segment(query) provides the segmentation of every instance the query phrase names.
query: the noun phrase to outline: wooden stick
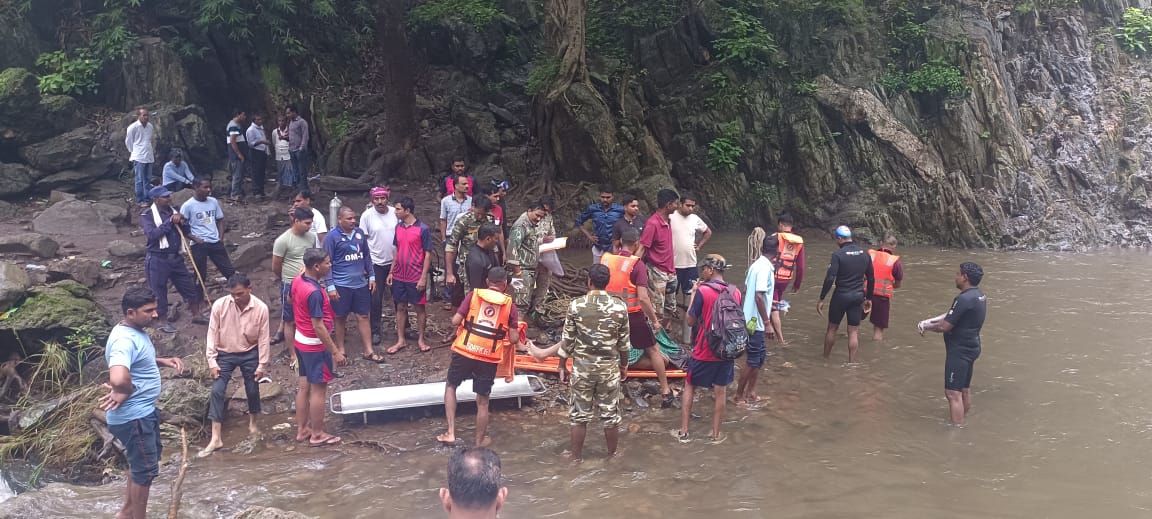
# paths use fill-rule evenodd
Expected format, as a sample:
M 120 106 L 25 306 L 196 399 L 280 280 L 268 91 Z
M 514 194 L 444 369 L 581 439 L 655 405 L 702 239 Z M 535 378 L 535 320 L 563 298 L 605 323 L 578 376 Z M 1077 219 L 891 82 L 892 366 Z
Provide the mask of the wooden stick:
M 188 442 L 186 436 L 185 430 L 182 426 L 181 430 L 182 448 L 182 458 L 178 476 L 173 485 L 172 494 L 172 502 L 169 509 L 168 519 L 177 519 L 179 507 L 182 496 L 182 491 L 181 487 L 189 465 L 188 450 Z
M 193 267 L 193 269 L 202 288 L 205 298 L 206 304 L 211 305 L 212 301 L 209 295 L 208 290 L 201 274 L 193 258 L 190 246 L 180 226 L 176 224 L 176 228 L 181 239 L 185 251 L 188 255 Z

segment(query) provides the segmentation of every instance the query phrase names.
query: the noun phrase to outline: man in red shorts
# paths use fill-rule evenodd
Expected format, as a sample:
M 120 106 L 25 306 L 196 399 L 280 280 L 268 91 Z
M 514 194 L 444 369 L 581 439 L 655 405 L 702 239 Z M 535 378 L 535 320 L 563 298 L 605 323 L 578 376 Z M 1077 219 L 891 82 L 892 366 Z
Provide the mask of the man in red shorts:
M 903 267 L 900 257 L 895 255 L 894 251 L 897 245 L 897 239 L 892 235 L 887 235 L 883 241 L 880 250 L 869 250 L 875 278 L 875 283 L 873 293 L 869 295 L 872 302 L 872 310 L 870 314 L 870 321 L 874 326 L 873 341 L 882 341 L 884 332 L 889 326 L 889 320 L 891 300 L 896 289 L 900 288 L 903 277 Z
M 305 271 L 293 280 L 291 291 L 295 328 L 294 346 L 299 366 L 299 387 L 296 400 L 296 416 L 298 424 L 297 442 L 308 441 L 311 446 L 340 444 L 341 438 L 324 432 L 324 425 L 327 385 L 333 378 L 333 362 L 344 364 L 344 354 L 339 352 L 332 337 L 332 329 L 335 316 L 327 293 L 320 283 L 331 271 L 331 258 L 323 249 L 312 248 L 305 251 L 303 259 Z

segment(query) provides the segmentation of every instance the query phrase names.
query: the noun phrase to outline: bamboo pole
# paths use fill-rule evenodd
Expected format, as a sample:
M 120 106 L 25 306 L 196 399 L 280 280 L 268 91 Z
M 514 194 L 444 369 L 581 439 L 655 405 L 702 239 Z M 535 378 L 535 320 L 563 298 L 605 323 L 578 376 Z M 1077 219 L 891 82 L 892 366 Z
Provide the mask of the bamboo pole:
M 181 426 L 182 454 L 182 459 L 177 478 L 173 484 L 172 491 L 172 502 L 169 509 L 168 519 L 177 519 L 180 503 L 182 496 L 182 485 L 189 464 L 188 449 L 188 442 L 186 436 L 185 428 Z

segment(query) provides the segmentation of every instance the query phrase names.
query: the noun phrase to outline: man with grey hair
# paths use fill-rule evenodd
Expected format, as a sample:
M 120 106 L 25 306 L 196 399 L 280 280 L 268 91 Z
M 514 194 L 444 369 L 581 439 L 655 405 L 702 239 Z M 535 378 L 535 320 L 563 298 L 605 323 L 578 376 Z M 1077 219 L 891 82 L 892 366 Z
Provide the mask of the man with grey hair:
M 450 519 L 496 518 L 504 505 L 508 491 L 506 487 L 501 486 L 501 463 L 498 455 L 490 449 L 482 447 L 456 449 L 451 455 L 448 464 L 448 488 L 440 488 L 440 497 L 444 508 Z

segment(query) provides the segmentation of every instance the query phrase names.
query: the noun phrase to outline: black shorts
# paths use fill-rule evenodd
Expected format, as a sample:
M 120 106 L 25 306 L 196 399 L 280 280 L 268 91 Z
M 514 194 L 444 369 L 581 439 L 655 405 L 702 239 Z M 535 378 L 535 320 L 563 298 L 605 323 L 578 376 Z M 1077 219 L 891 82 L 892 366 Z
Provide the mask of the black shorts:
M 843 320 L 846 315 L 848 326 L 859 326 L 863 317 L 863 308 L 864 296 L 862 291 L 858 293 L 834 293 L 829 306 L 828 320 L 830 324 L 834 324 L 839 325 Z
M 959 355 L 950 353 L 946 356 L 945 369 L 945 389 L 949 391 L 960 391 L 970 388 L 974 367 L 974 363 L 977 357 L 969 355 Z
M 676 281 L 678 290 L 680 290 L 682 294 L 686 295 L 690 294 L 694 286 L 694 284 L 699 277 L 699 268 L 694 266 L 695 267 L 681 268 L 676 268 Z
M 482 396 L 490 395 L 495 378 L 498 364 L 485 362 L 466 357 L 454 351 L 452 351 L 447 377 L 447 385 L 458 387 L 464 380 L 473 379 L 473 392 Z
M 148 487 L 158 475 L 162 449 L 159 424 L 159 412 L 155 411 L 147 416 L 121 424 L 108 424 L 108 430 L 125 446 L 125 455 L 129 466 L 131 481 L 138 485 Z

